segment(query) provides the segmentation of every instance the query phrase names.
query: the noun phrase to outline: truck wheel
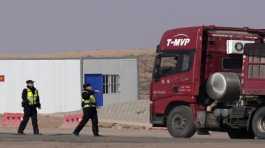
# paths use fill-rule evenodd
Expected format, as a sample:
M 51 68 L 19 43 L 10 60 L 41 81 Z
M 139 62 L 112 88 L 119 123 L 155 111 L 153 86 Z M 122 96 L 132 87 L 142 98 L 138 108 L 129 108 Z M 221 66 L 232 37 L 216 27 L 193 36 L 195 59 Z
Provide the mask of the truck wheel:
M 194 135 L 196 131 L 195 126 L 193 122 L 192 110 L 187 106 L 178 106 L 176 107 L 170 111 L 170 112 L 167 119 L 167 127 L 169 132 L 171 136 L 176 137 L 188 138 L 193 136 Z
M 253 139 L 255 137 L 253 133 L 251 132 L 249 132 L 245 129 L 230 129 L 228 132 L 229 137 L 232 139 Z
M 258 109 L 254 115 L 253 119 L 252 120 L 252 129 L 254 133 L 255 136 L 260 139 L 264 139 L 265 137 L 265 107 L 261 107 L 263 108 Z

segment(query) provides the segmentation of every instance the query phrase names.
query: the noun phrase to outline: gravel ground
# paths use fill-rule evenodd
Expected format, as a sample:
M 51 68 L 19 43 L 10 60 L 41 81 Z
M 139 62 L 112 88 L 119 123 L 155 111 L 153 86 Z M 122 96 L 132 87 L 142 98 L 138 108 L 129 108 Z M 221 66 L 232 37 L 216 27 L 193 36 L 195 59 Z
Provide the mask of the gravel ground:
M 141 147 L 145 148 L 150 147 L 154 148 L 159 147 L 172 147 L 185 146 L 185 148 L 194 147 L 211 148 L 215 147 L 219 148 L 226 147 L 243 148 L 248 147 L 264 147 L 265 143 L 265 140 L 232 140 L 228 138 L 227 134 L 223 133 L 212 133 L 208 136 L 200 136 L 196 135 L 190 139 L 175 139 L 169 136 L 166 130 L 152 130 L 130 129 L 106 128 L 101 128 L 100 131 L 103 136 L 101 137 L 93 137 L 92 133 L 90 128 L 85 128 L 79 137 L 71 135 L 72 129 L 41 129 L 42 135 L 36 136 L 31 134 L 31 129 L 26 130 L 27 135 L 16 135 L 15 133 L 16 129 L 8 128 L 0 128 L 0 147 L 9 147 L 28 148 L 39 147 L 37 148 L 47 147 L 51 148 L 62 147 L 68 148 L 73 147 L 97 147 L 120 148 Z

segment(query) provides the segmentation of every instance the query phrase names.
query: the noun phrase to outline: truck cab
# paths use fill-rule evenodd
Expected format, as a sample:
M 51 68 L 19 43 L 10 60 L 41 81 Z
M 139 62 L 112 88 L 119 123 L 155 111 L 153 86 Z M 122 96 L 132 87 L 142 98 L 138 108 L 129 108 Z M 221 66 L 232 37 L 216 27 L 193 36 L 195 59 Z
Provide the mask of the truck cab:
M 256 117 L 255 114 L 264 111 L 265 93 L 265 75 L 265 46 L 264 41 L 265 35 L 265 31 L 261 29 L 239 28 L 208 26 L 179 28 L 166 31 L 163 35 L 157 48 L 153 73 L 153 78 L 150 89 L 151 111 L 151 123 L 155 126 L 162 126 L 167 127 L 170 134 L 174 137 L 192 137 L 196 131 L 222 131 L 227 132 L 231 138 L 246 138 L 239 135 L 248 135 L 247 138 L 260 137 L 265 137 L 265 115 L 261 117 Z

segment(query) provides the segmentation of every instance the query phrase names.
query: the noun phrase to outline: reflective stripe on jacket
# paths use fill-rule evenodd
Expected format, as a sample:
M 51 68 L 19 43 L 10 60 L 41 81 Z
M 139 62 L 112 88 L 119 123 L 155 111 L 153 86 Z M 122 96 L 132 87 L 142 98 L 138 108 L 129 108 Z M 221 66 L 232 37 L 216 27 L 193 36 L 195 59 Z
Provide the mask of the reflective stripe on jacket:
M 31 89 L 27 89 L 27 96 L 28 104 L 31 105 L 36 105 L 37 103 L 38 92 L 39 91 L 35 90 L 34 94 Z
M 88 98 L 84 98 L 82 99 L 82 103 L 83 105 L 84 103 L 83 108 L 93 107 L 96 107 L 96 99 L 94 95 L 95 94 L 90 94 Z M 89 93 L 85 91 L 84 91 L 83 93 Z

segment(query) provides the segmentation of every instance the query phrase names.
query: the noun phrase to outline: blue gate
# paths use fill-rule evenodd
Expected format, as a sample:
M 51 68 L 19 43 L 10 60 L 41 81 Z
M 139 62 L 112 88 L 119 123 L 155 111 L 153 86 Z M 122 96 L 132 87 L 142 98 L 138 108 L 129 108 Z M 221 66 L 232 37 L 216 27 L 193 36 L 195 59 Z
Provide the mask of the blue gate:
M 96 93 L 96 100 L 97 106 L 103 106 L 103 75 L 101 74 L 85 74 L 85 83 L 87 83 L 91 84 L 91 85 L 96 92 L 95 95 Z

